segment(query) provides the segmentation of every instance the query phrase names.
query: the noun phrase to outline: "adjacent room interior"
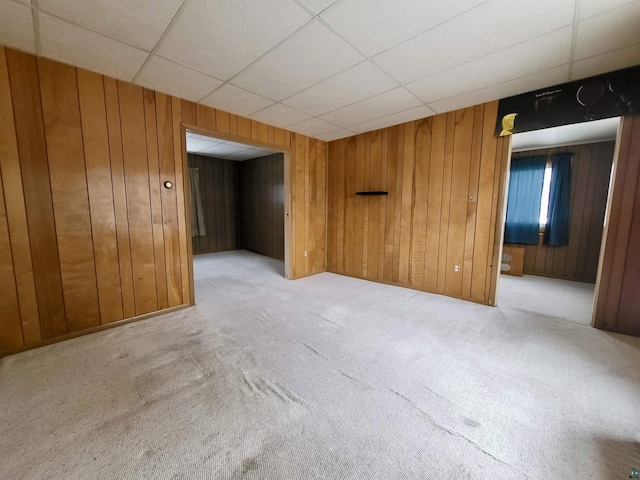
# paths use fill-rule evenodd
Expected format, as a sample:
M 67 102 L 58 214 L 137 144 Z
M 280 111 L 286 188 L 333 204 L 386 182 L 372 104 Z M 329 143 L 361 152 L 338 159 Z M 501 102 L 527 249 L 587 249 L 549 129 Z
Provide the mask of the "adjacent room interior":
M 612 181 L 615 144 L 620 118 L 600 120 L 515 134 L 512 141 L 510 189 L 521 189 L 519 197 L 513 192 L 508 193 L 506 221 L 523 222 L 526 215 L 532 216 L 535 224 L 525 232 L 522 226 L 516 232 L 506 229 L 504 242 L 498 300 L 499 304 L 511 306 L 588 325 L 592 324 L 595 285 L 598 271 L 609 189 Z M 556 228 L 565 230 L 554 242 L 549 240 L 550 220 L 556 207 Z M 566 158 L 567 163 L 564 173 L 554 166 L 554 159 Z M 563 193 L 561 188 L 566 188 L 564 212 L 560 212 Z M 563 181 L 553 182 L 554 175 L 563 176 Z M 552 184 L 557 191 L 551 196 Z M 516 175 L 527 175 L 522 180 Z
M 194 264 L 200 260 L 200 255 L 237 250 L 246 250 L 282 261 L 282 275 L 285 276 L 285 204 L 285 181 L 284 172 L 285 154 L 274 149 L 235 142 L 191 132 L 186 132 L 186 143 L 190 180 L 191 216 L 191 229 Z

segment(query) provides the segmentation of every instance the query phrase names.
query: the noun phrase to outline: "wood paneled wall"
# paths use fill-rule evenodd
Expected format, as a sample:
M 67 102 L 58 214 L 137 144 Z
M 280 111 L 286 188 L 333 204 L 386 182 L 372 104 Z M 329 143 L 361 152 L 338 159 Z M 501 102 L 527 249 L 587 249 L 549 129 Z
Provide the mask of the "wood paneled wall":
M 496 138 L 494 132 L 497 115 L 497 101 L 335 141 L 329 144 L 328 251 L 328 270 L 341 274 L 400 285 L 488 304 L 495 303 L 495 283 L 499 242 L 495 241 L 500 195 L 504 195 L 503 188 L 510 143 L 508 138 Z M 356 191 L 387 190 L 388 196 L 356 196 Z
M 571 211 L 569 246 L 550 247 L 543 244 L 541 233 L 538 245 L 525 245 L 524 273 L 594 283 L 596 279 L 606 205 L 615 145 L 615 141 L 514 153 L 512 157 L 536 155 L 550 156 L 559 152 L 569 151 L 574 153 L 571 166 L 572 181 L 571 186 Z
M 241 248 L 274 258 L 284 259 L 284 154 L 274 154 L 263 157 L 238 162 L 238 191 L 240 216 L 239 229 L 240 244 Z
M 624 117 L 619 131 L 614 162 L 614 181 L 610 197 L 602 251 L 601 270 L 596 286 L 596 299 L 594 311 L 594 326 L 608 330 L 631 335 L 640 336 L 640 261 L 640 116 Z
M 193 302 L 190 225 L 185 198 L 184 126 L 214 135 L 282 149 L 289 154 L 287 163 L 290 196 L 287 200 L 287 226 L 291 229 L 289 278 L 296 278 L 324 270 L 326 144 L 291 132 L 46 59 L 5 48 L 0 49 L 0 354 L 81 332 L 91 331 L 110 323 Z M 172 180 L 176 188 L 167 189 L 162 186 L 164 181 Z M 306 249 L 314 261 L 303 255 Z
M 188 153 L 188 166 L 198 168 L 200 183 L 200 191 L 205 223 L 205 236 L 192 236 L 193 253 L 198 254 L 234 250 L 238 249 L 238 213 L 237 190 L 237 162 L 224 159 Z

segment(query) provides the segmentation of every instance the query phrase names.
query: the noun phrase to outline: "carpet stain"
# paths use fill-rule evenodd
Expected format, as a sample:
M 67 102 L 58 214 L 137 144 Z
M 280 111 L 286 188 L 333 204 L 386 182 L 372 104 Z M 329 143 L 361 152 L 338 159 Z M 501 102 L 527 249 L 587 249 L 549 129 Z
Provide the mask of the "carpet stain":
M 477 421 L 472 419 L 466 418 L 463 421 L 465 425 L 472 427 L 479 427 L 480 425 L 481 424 Z
M 245 474 L 249 472 L 249 471 L 253 471 L 258 469 L 258 463 L 256 459 L 254 458 L 247 458 L 249 459 L 244 459 L 242 462 L 242 474 Z

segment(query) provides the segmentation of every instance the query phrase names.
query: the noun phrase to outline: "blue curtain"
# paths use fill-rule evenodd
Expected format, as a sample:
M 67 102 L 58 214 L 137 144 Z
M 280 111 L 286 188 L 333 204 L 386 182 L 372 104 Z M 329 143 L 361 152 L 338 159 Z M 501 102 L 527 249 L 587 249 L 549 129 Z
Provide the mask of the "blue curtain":
M 527 157 L 513 158 L 511 164 L 506 217 L 504 243 L 537 245 L 539 240 L 539 219 L 546 161 L 546 156 Z
M 561 246 L 568 245 L 569 241 L 570 205 L 571 177 L 571 159 L 574 154 L 566 152 L 553 155 L 552 160 L 552 175 L 551 180 L 548 219 L 544 235 L 544 244 L 551 246 Z

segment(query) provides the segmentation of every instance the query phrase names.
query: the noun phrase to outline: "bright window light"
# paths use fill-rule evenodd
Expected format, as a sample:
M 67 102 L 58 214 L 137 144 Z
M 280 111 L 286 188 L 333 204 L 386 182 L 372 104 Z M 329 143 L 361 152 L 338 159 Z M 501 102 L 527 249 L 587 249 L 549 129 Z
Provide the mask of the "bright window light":
M 552 173 L 552 169 L 551 164 L 547 163 L 545 170 L 543 188 L 541 201 L 541 205 L 539 221 L 540 226 L 546 226 L 548 219 L 548 212 L 550 192 L 550 186 Z

